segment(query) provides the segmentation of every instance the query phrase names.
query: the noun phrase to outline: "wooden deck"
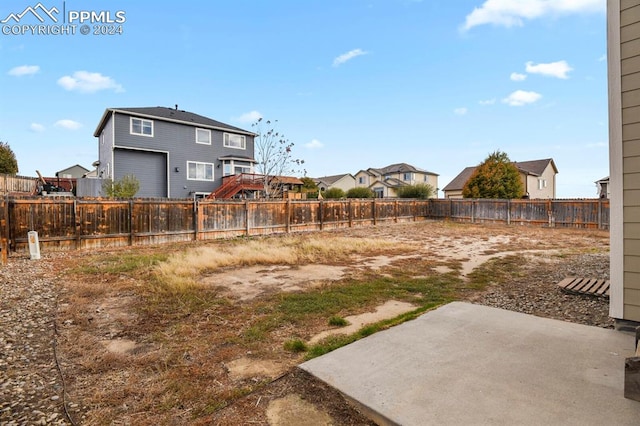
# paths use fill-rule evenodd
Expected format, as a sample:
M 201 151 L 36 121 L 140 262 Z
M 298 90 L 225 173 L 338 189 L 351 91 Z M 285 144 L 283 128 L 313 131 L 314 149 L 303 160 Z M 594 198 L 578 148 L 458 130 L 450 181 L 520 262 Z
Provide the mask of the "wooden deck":
M 610 280 L 582 278 L 569 277 L 561 281 L 558 285 L 560 288 L 568 292 L 588 295 L 600 297 L 609 297 Z

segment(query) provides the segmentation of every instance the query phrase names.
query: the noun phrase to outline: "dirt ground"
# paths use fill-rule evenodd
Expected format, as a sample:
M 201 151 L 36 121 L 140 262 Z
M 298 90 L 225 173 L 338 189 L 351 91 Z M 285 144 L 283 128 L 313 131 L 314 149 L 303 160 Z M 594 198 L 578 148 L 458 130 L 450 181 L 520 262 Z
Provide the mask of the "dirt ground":
M 220 289 L 220 294 L 232 301 L 186 327 L 176 321 L 175 334 L 159 337 L 146 335 L 154 318 L 141 318 L 139 300 L 135 292 L 121 289 L 135 288 L 135 281 L 109 292 L 109 282 L 80 282 L 67 275 L 61 283 L 62 295 L 57 319 L 60 329 L 59 349 L 62 369 L 68 384 L 68 398 L 78 409 L 72 413 L 78 424 L 172 424 L 357 425 L 374 424 L 337 392 L 295 367 L 302 361 L 302 355 L 283 352 L 279 342 L 269 349 L 254 351 L 223 343 L 232 340 L 247 319 L 238 315 L 237 324 L 225 314 L 235 307 L 255 303 L 258 310 L 262 296 L 282 292 L 301 292 L 366 271 L 385 275 L 388 267 L 428 261 L 430 267 L 422 269 L 419 274 L 458 274 L 464 281 L 472 271 L 492 259 L 515 255 L 525 265 L 526 275 L 501 288 L 490 287 L 480 292 L 470 289 L 459 298 L 477 303 L 503 304 L 535 293 L 533 305 L 542 304 L 547 294 L 553 293 L 553 306 L 568 320 L 575 320 L 570 311 L 578 299 L 558 292 L 554 285 L 568 273 L 576 273 L 575 256 L 594 254 L 593 262 L 608 261 L 608 232 L 594 230 L 534 228 L 516 226 L 462 225 L 443 222 L 421 222 L 413 224 L 394 224 L 324 232 L 323 234 L 392 240 L 410 246 L 409 254 L 386 253 L 368 257 L 359 255 L 339 264 L 324 264 L 261 266 L 228 269 L 203 275 L 202 282 Z M 203 354 L 186 350 L 180 360 L 170 360 L 197 374 L 207 374 L 212 384 L 236 393 L 232 403 L 211 407 L 210 412 L 193 416 L 186 400 L 182 410 L 163 412 L 166 401 L 144 377 L 158 373 L 149 369 L 161 364 L 164 357 L 162 341 L 189 346 L 189 339 L 201 339 L 207 333 L 219 332 L 207 354 L 210 363 L 205 370 L 196 366 Z M 388 300 L 380 305 L 347 316 L 352 328 L 334 329 L 323 323 L 305 324 L 304 337 L 307 342 L 314 342 L 332 333 L 351 333 L 362 325 L 397 316 L 415 308 L 411 303 Z M 596 300 L 585 315 L 589 318 L 580 322 L 609 326 L 605 301 Z M 57 265 L 60 273 L 82 264 L 80 253 Z M 581 271 L 608 276 L 608 265 L 592 265 Z M 80 309 L 72 302 L 77 299 L 90 300 L 89 305 Z M 104 250 L 104 255 L 137 249 Z M 162 252 L 169 248 L 160 246 L 143 250 Z M 123 274 L 119 279 L 124 282 L 133 279 Z M 542 311 L 532 313 L 554 317 Z

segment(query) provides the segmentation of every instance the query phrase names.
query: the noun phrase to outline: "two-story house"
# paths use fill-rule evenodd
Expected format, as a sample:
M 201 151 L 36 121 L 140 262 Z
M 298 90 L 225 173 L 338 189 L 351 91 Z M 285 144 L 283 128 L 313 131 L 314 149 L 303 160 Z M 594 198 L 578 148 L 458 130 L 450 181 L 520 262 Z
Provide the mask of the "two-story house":
M 552 158 L 539 160 L 519 162 L 513 162 L 519 172 L 525 194 L 532 199 L 554 199 L 556 196 L 556 174 L 559 172 Z M 443 188 L 444 198 L 462 198 L 463 189 L 466 183 L 475 171 L 476 167 L 467 167 L 462 171 L 448 184 Z
M 117 180 L 126 175 L 134 175 L 141 184 L 137 197 L 159 197 L 188 198 L 207 195 L 221 185 L 223 176 L 254 172 L 254 133 L 194 113 L 179 110 L 177 104 L 175 108 L 159 107 L 117 108 L 107 108 L 93 135 L 99 139 L 99 159 L 97 163 L 97 173 L 99 178 Z
M 392 198 L 397 197 L 397 189 L 403 186 L 422 184 L 427 184 L 433 187 L 435 197 L 437 193 L 437 182 L 438 174 L 421 169 L 405 163 L 397 163 L 381 168 L 371 168 L 364 170 L 360 170 L 355 176 L 355 183 L 356 187 L 368 187 L 374 192 L 377 198 Z

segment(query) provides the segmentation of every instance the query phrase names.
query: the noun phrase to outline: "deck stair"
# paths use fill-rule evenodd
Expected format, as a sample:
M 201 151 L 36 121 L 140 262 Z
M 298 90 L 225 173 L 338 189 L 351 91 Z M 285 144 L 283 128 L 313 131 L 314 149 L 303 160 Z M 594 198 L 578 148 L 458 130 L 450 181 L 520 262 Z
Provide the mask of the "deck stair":
M 238 174 L 224 177 L 222 185 L 207 196 L 208 199 L 229 199 L 240 192 L 248 190 L 257 191 L 264 189 L 264 176 L 255 174 Z

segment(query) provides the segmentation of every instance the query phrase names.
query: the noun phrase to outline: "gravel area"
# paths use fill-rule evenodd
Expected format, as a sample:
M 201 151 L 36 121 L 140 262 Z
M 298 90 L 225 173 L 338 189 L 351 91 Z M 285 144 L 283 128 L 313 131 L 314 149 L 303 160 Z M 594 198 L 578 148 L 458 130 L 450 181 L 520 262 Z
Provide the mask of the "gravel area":
M 72 425 L 65 416 L 63 401 L 63 382 L 57 366 L 55 351 L 55 325 L 57 290 L 51 261 L 32 261 L 27 258 L 11 257 L 8 264 L 0 267 L 0 422 L 3 426 L 16 425 Z
M 584 254 L 569 256 L 561 260 L 547 263 L 534 262 L 527 269 L 527 273 L 515 280 L 489 289 L 485 292 L 469 299 L 474 303 L 545 317 L 588 325 L 609 328 L 613 328 L 615 322 L 608 316 L 609 308 L 609 298 L 568 293 L 556 285 L 565 278 L 570 277 L 609 279 L 609 253 Z

